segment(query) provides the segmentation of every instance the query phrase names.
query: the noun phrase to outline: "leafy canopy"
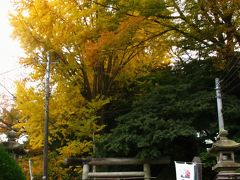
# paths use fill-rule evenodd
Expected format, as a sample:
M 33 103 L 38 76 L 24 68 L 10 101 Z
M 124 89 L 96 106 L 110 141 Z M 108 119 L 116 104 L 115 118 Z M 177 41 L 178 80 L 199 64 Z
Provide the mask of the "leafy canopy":
M 214 86 L 214 79 L 222 72 L 214 68 L 213 59 L 202 61 L 194 61 L 184 65 L 164 68 L 151 73 L 151 75 L 140 78 L 135 84 L 131 86 L 134 92 L 134 96 L 130 110 L 125 114 L 120 115 L 117 119 L 117 123 L 110 133 L 99 144 L 99 150 L 105 155 L 136 156 L 142 158 L 156 158 L 161 156 L 168 155 L 180 160 L 189 159 L 203 151 L 206 151 L 206 147 L 205 140 L 210 139 L 214 140 L 218 128 Z M 237 118 L 240 114 L 235 111 L 235 107 L 227 106 L 224 111 L 229 119 L 225 122 L 228 129 L 235 130 L 230 127 L 237 126 Z M 225 102 L 236 105 L 236 101 L 240 101 L 234 96 L 226 96 Z M 235 117 L 230 116 L 230 112 L 234 113 Z M 191 145 L 194 149 L 187 149 Z M 188 141 L 191 143 L 185 147 Z M 176 152 L 177 149 L 182 152 Z M 185 143 L 181 141 L 185 139 Z

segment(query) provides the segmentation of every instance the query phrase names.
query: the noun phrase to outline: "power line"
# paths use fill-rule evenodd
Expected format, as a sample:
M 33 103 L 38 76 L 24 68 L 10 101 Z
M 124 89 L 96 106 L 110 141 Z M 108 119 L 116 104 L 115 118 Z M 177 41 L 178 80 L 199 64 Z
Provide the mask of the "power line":
M 16 71 L 24 68 L 26 67 L 17 66 L 13 68 L 5 71 L 1 73 L 0 72 L 0 76 L 10 73 L 14 71 Z M 34 62 L 29 63 L 31 62 L 24 64 L 24 66 L 28 66 L 33 64 Z M 39 64 L 36 59 L 35 62 L 35 63 Z M 44 66 L 42 64 L 39 65 Z
M 232 70 L 237 64 L 234 64 L 234 65 L 233 64 L 228 74 L 227 74 L 227 76 L 226 76 L 222 79 L 222 81 L 226 81 L 229 80 L 234 74 L 238 72 L 239 69 L 240 69 L 240 66 L 237 67 L 237 68 L 235 68 L 233 71 Z M 231 71 L 232 71 L 232 72 Z
M 19 67 L 15 67 L 15 68 L 5 71 L 1 73 L 0 72 L 0 76 L 3 75 L 4 75 L 17 70 L 21 68 Z
M 225 92 L 227 95 L 227 93 L 231 93 L 233 90 L 239 86 L 240 86 L 240 82 L 238 83 L 237 83 L 230 89 Z
M 225 91 L 225 93 L 229 90 L 227 90 L 232 85 L 233 82 L 239 79 L 239 77 L 237 76 L 233 78 L 229 82 L 226 83 L 222 86 L 222 91 Z M 225 90 L 226 90 L 226 91 Z
M 227 88 L 237 79 L 238 79 L 238 75 L 237 77 L 238 74 L 237 74 L 240 69 L 240 66 L 238 66 L 238 67 L 234 69 L 231 73 L 232 74 L 228 73 L 228 76 L 224 77 L 226 78 L 221 80 L 222 84 L 222 89 L 226 89 Z M 234 66 L 233 65 L 231 69 L 233 69 Z
M 0 85 L 1 86 L 14 98 L 12 99 L 16 99 L 16 96 L 8 90 L 9 89 L 5 87 L 7 86 L 4 86 L 1 82 Z
M 232 58 L 232 60 L 228 60 L 225 66 L 225 68 L 223 74 L 223 76 L 219 79 L 223 79 L 222 80 L 226 78 L 233 67 L 233 66 L 234 65 L 230 66 L 232 64 L 233 60 Z M 227 72 L 228 70 L 228 74 Z M 236 61 L 235 60 L 235 62 L 236 62 Z M 230 69 L 230 70 L 229 71 L 229 69 Z
M 226 67 L 224 71 L 224 77 L 223 75 L 221 79 L 222 85 L 222 89 L 225 88 L 231 84 L 231 81 L 230 83 L 226 81 L 230 81 L 228 80 L 233 81 L 231 80 L 234 75 L 238 72 L 240 68 L 238 59 L 234 58 L 231 59 L 233 60 L 229 60 L 226 65 Z

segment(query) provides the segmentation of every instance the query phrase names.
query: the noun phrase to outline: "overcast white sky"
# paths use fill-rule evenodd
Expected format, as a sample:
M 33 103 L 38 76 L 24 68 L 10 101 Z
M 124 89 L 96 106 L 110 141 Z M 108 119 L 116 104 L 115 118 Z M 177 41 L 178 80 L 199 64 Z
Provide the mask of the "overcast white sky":
M 11 0 L 0 0 L 0 95 L 4 94 L 8 96 L 10 100 L 11 98 L 12 100 L 12 95 L 10 94 L 14 94 L 15 88 L 14 81 L 18 80 L 19 79 L 23 76 L 24 76 L 24 70 L 20 65 L 18 62 L 20 57 L 24 56 L 24 51 L 20 48 L 19 43 L 11 38 L 12 28 L 10 25 L 8 15 L 11 8 Z M 5 140 L 7 139 L 4 135 L 0 135 L 0 141 Z M 24 140 L 24 138 L 20 139 L 21 144 L 26 138 L 26 136 Z M 1 98 L 0 101 L 2 100 Z
M 6 90 L 7 88 L 10 92 L 14 93 L 14 81 L 20 77 L 23 71 L 23 70 L 18 63 L 20 57 L 24 55 L 23 50 L 19 47 L 19 43 L 11 38 L 12 28 L 10 25 L 9 20 L 8 14 L 11 8 L 11 0 L 0 0 L 0 93 L 4 93 L 9 95 L 9 94 Z

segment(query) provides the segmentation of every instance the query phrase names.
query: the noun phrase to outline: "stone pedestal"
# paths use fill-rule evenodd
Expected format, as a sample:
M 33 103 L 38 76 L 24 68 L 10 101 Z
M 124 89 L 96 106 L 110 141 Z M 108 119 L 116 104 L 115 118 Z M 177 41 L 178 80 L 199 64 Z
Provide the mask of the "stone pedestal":
M 216 179 L 217 180 L 230 180 L 230 179 L 234 180 L 238 180 L 239 179 L 240 180 L 240 173 L 218 173 Z

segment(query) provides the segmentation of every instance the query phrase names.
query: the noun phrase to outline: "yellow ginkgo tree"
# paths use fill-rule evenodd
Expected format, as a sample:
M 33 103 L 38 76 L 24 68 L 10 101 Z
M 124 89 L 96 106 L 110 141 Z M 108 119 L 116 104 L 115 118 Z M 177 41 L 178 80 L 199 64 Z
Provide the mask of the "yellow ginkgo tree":
M 104 120 L 101 116 L 101 111 L 114 95 L 111 88 L 116 81 L 120 82 L 127 81 L 149 71 L 153 67 L 158 67 L 169 62 L 168 52 L 170 45 L 163 36 L 167 35 L 168 31 L 162 27 L 161 29 L 151 20 L 140 15 L 136 12 L 131 15 L 127 13 L 119 13 L 112 3 L 105 5 L 106 2 L 100 0 L 96 1 L 84 0 L 77 1 L 73 0 L 35 0 L 31 1 L 19 0 L 15 0 L 15 10 L 10 17 L 11 23 L 14 28 L 13 36 L 19 40 L 27 56 L 21 59 L 21 63 L 31 68 L 28 78 L 17 83 L 16 99 L 17 107 L 21 116 L 20 122 L 16 126 L 25 130 L 29 138 L 29 147 L 39 152 L 41 151 L 43 144 L 44 94 L 44 83 L 45 65 L 47 53 L 51 51 L 51 96 L 50 101 L 49 140 L 52 161 L 56 162 L 61 162 L 65 157 L 74 156 L 90 156 L 93 152 L 93 140 L 99 137 L 101 131 L 105 125 Z M 61 177 L 63 171 L 56 167 L 52 167 L 52 177 Z

